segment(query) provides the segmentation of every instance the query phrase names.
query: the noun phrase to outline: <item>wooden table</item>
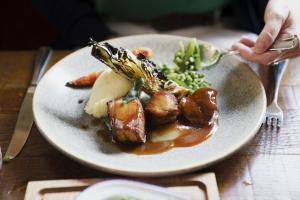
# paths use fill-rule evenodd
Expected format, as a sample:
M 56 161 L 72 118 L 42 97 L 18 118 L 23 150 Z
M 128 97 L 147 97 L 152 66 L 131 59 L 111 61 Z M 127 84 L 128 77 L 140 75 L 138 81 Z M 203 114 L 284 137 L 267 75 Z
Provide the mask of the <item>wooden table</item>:
M 290 64 L 288 69 L 285 74 L 280 93 L 279 102 L 284 111 L 284 125 L 279 131 L 266 129 L 262 127 L 250 144 L 229 158 L 215 165 L 203 170 L 203 172 L 215 172 L 216 174 L 220 192 L 222 199 L 226 200 L 245 199 L 266 199 L 295 200 L 300 199 L 300 77 L 300 65 L 300 59 L 294 59 Z M 113 175 L 91 169 L 71 160 L 60 153 L 49 144 L 45 140 L 39 133 L 35 125 L 33 127 L 30 136 L 23 150 L 19 156 L 9 163 L 4 164 L 0 176 L 0 199 L 23 199 L 27 181 L 32 180 L 59 179 L 101 177 L 108 177 Z M 2 51 L 0 54 L 0 143 L 3 153 L 6 151 L 13 132 L 21 102 L 32 74 L 32 64 L 36 53 L 32 51 L 16 51 L 12 52 Z M 267 68 L 260 68 L 259 71 L 262 77 L 267 88 L 268 87 L 269 71 Z M 50 65 L 71 52 L 64 51 L 56 51 Z

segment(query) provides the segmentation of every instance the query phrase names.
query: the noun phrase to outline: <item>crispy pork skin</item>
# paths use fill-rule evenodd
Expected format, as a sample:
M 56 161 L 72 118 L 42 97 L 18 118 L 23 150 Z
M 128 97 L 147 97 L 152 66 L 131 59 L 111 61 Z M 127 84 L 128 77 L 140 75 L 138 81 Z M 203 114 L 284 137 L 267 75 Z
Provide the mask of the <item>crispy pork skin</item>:
M 214 117 L 217 110 L 216 97 L 217 93 L 215 90 L 208 88 L 203 88 L 196 90 L 193 94 L 187 97 L 182 98 L 180 102 L 181 111 L 184 117 L 192 124 L 198 126 L 203 126 L 210 125 Z
M 160 125 L 176 121 L 179 114 L 179 107 L 177 98 L 172 94 L 164 90 L 160 90 L 160 91 L 153 94 L 145 108 L 147 121 L 152 125 Z
M 145 132 L 145 120 L 143 107 L 138 98 L 134 98 L 132 101 L 126 102 L 121 98 L 108 102 L 108 113 L 110 120 L 112 132 L 113 140 L 118 143 L 133 144 L 137 144 L 145 142 L 146 137 Z

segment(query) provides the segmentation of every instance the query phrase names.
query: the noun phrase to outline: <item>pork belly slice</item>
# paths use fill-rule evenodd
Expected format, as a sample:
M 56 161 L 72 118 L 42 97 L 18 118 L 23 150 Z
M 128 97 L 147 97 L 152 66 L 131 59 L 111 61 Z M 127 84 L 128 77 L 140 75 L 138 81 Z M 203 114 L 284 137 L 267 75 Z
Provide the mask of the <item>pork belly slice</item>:
M 187 97 L 182 98 L 180 102 L 181 111 L 184 117 L 192 124 L 198 126 L 203 126 L 210 125 L 213 121 L 216 116 L 217 110 L 216 97 L 217 93 L 215 90 L 208 88 L 202 88 L 197 90 L 193 93 L 193 94 Z
M 126 102 L 121 98 L 108 102 L 108 114 L 110 121 L 113 141 L 118 143 L 129 144 L 137 144 L 144 143 L 146 138 L 145 129 L 145 120 L 143 107 L 138 98 L 135 98 L 128 102 Z
M 173 122 L 177 120 L 177 116 L 179 115 L 179 107 L 177 98 L 172 94 L 164 90 L 160 90 L 160 91 L 153 94 L 145 108 L 146 116 L 148 122 L 152 125 L 160 125 Z

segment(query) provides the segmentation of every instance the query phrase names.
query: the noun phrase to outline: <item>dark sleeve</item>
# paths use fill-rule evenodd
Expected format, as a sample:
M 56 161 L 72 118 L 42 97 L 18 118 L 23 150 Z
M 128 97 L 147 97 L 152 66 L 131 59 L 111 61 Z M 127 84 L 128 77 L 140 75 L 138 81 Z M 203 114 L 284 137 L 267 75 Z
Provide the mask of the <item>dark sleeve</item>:
M 89 37 L 92 37 L 96 40 L 100 41 L 107 38 L 109 34 L 108 28 L 105 25 L 92 6 L 88 1 L 80 0 L 32 0 L 34 5 L 42 15 L 46 16 L 49 21 L 54 27 L 57 34 L 57 38 L 55 42 L 54 47 L 59 48 L 71 48 L 83 46 L 87 44 Z
M 233 11 L 234 15 L 234 20 L 237 26 L 241 29 L 250 31 L 259 34 L 263 28 L 264 26 L 264 14 L 265 8 L 268 2 L 267 0 L 244 0 L 242 1 L 238 0 L 234 0 L 232 4 Z

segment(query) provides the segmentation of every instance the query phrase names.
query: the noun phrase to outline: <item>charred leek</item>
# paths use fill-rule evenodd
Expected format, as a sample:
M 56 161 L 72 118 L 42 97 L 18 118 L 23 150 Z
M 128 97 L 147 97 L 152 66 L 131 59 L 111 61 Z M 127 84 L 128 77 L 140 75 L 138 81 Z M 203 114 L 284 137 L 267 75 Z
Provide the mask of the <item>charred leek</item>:
M 162 89 L 174 94 L 179 98 L 186 95 L 188 92 L 188 90 L 180 86 L 176 83 L 170 80 L 160 71 L 156 68 L 156 64 L 142 56 L 135 56 L 131 51 L 120 48 L 116 48 L 111 45 L 107 43 L 98 43 L 95 41 L 91 40 L 90 43 L 93 46 L 92 51 L 93 56 L 98 59 L 109 67 L 115 72 L 125 77 L 129 80 L 133 82 L 139 79 L 143 79 L 145 83 L 144 84 L 143 89 L 146 93 L 151 94 L 157 92 Z

